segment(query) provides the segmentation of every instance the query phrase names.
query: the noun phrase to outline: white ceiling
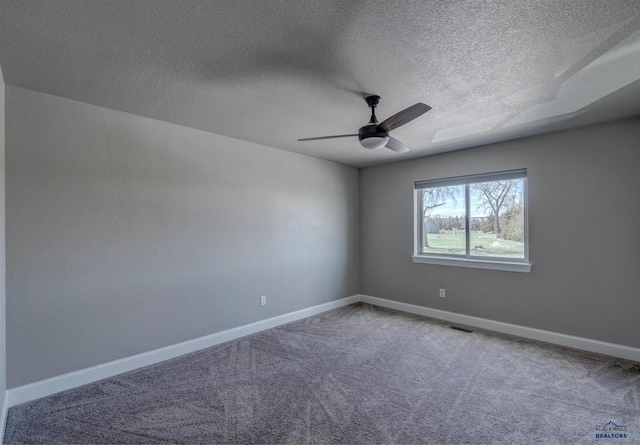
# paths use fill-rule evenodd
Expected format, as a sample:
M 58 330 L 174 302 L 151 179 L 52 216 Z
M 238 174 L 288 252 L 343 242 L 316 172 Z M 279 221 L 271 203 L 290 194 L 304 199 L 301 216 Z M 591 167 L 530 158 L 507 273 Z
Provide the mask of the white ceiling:
M 425 0 L 367 1 L 345 0 L 163 0 L 55 1 L 3 0 L 0 6 L 0 63 L 6 84 L 13 85 L 330 160 L 362 167 L 640 114 L 640 3 L 636 0 Z M 391 133 L 413 149 L 402 156 L 388 150 L 366 151 L 355 138 L 298 143 L 298 138 L 353 133 L 370 118 L 362 93 L 376 93 L 383 98 L 376 112 L 381 120 L 419 101 L 433 106 L 433 110 Z

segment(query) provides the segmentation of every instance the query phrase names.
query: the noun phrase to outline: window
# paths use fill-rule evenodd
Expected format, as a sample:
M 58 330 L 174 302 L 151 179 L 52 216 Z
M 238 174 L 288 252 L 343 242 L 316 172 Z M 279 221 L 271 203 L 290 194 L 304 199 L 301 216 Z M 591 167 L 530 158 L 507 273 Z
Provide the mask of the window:
M 415 182 L 416 212 L 415 251 L 413 258 L 414 262 L 524 272 L 531 272 L 528 256 L 527 210 L 527 192 L 526 169 L 467 176 Z

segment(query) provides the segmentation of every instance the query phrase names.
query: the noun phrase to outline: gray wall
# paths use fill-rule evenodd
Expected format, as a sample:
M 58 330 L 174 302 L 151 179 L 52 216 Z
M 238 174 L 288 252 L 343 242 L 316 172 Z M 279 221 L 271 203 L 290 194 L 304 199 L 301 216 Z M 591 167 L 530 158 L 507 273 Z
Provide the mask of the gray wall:
M 0 412 L 2 412 L 2 405 L 5 399 L 6 387 L 6 335 L 5 302 L 6 288 L 5 265 L 5 118 L 5 87 L 2 72 L 0 68 Z
M 6 90 L 7 234 L 7 383 L 10 388 L 359 293 L 358 169 L 10 86 Z M 267 295 L 268 305 L 260 308 L 258 296 Z
M 361 293 L 460 313 L 626 345 L 640 347 L 640 297 L 640 242 L 638 194 L 640 190 L 640 120 L 630 120 L 402 162 L 358 171 L 344 166 L 108 109 L 6 86 L 7 387 L 14 387 L 354 294 Z M 528 171 L 532 273 L 526 274 L 413 264 L 413 180 L 527 167 Z M 269 305 L 260 308 L 257 297 L 266 293 Z M 447 299 L 437 297 L 440 287 L 447 288 Z M 4 359 L 1 349 L 4 331 L 0 328 L 0 360 Z
M 637 119 L 557 133 L 365 169 L 360 174 L 361 204 L 361 290 L 363 294 L 505 322 L 636 347 L 640 347 L 640 163 L 640 120 Z M 413 181 L 510 169 L 527 168 L 529 189 L 530 258 L 534 268 L 530 274 L 449 267 L 412 263 L 413 241 Z M 446 288 L 447 298 L 438 298 L 438 288 Z

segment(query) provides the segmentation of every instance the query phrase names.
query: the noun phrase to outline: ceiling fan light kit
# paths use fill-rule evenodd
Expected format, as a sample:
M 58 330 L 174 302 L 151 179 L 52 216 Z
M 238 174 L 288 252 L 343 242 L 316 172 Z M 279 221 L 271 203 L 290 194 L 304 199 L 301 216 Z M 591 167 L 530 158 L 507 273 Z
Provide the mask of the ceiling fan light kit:
M 367 149 L 378 149 L 384 147 L 387 143 L 389 139 L 389 135 L 385 132 L 381 131 L 377 128 L 377 122 L 375 122 L 365 126 L 359 129 L 359 140 L 362 146 Z
M 360 136 L 360 142 L 363 148 L 372 150 L 379 149 L 385 146 L 389 140 L 389 136 Z
M 411 121 L 430 110 L 431 107 L 420 102 L 399 112 L 380 123 L 376 120 L 375 109 L 378 105 L 381 97 L 373 94 L 365 98 L 367 104 L 372 110 L 369 123 L 358 130 L 358 134 L 338 135 L 299 139 L 298 141 L 304 141 L 330 139 L 337 138 L 358 136 L 361 146 L 366 149 L 373 150 L 379 149 L 385 147 L 397 153 L 404 153 L 410 150 L 408 147 L 398 140 L 388 135 L 390 131 L 403 125 Z

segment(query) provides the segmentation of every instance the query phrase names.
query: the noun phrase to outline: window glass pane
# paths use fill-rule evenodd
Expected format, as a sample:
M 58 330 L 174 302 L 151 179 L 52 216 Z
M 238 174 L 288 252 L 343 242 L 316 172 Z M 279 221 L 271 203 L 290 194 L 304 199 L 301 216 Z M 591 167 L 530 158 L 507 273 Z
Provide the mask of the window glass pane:
M 465 185 L 435 187 L 423 189 L 421 193 L 422 203 L 422 253 L 430 253 L 462 255 L 466 255 L 465 212 Z
M 475 256 L 525 259 L 524 179 L 508 179 L 470 184 L 470 255 Z

